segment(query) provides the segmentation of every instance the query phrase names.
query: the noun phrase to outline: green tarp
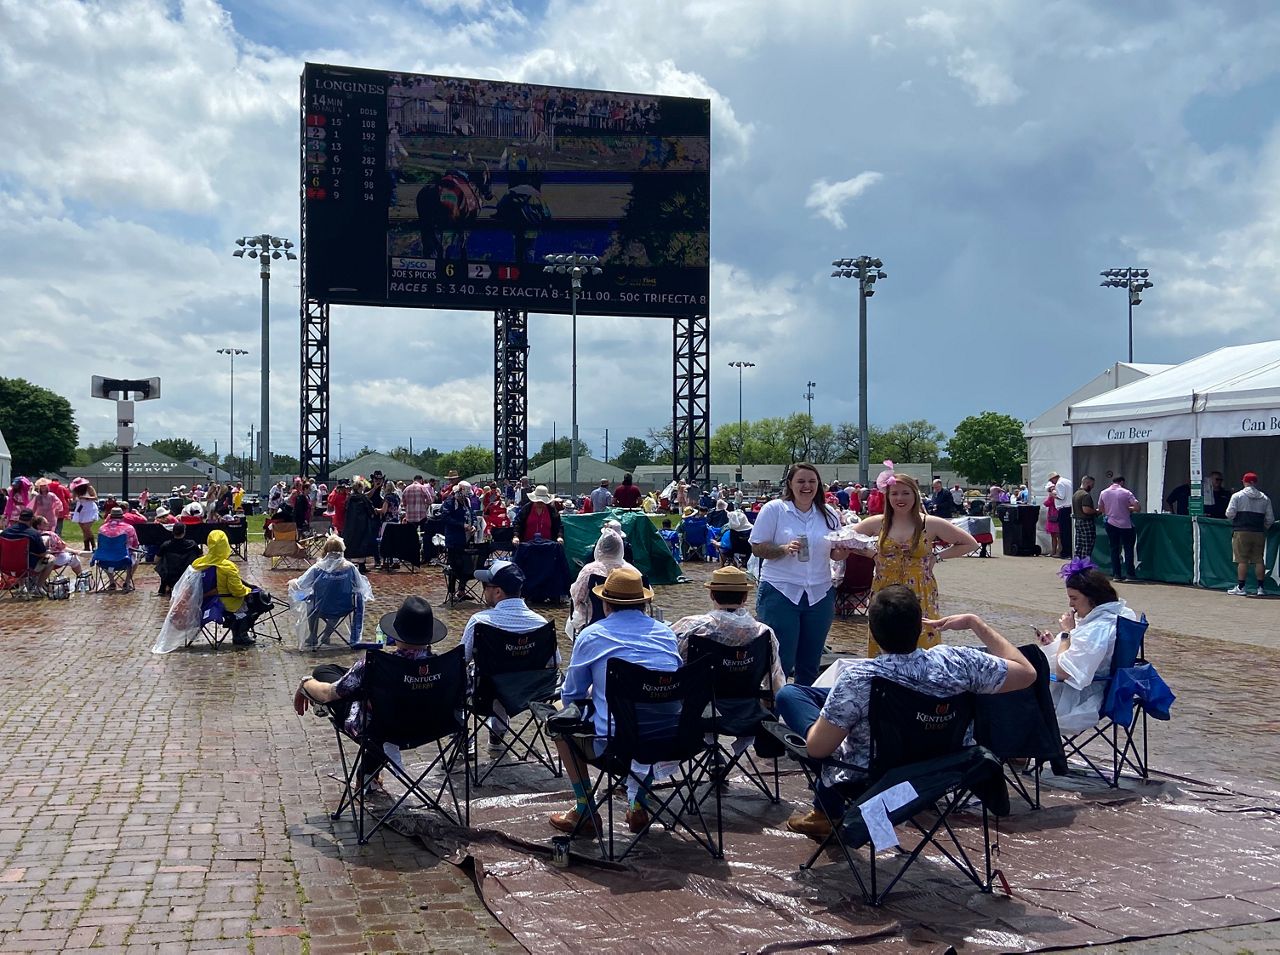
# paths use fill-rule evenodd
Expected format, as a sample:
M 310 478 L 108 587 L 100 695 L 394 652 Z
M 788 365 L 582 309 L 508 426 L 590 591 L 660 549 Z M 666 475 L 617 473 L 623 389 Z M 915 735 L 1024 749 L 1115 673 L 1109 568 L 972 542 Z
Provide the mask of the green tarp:
M 1236 584 L 1236 568 L 1232 558 L 1230 521 L 1220 519 L 1163 514 L 1133 514 L 1134 525 L 1137 532 L 1136 551 L 1138 579 L 1181 584 L 1195 583 L 1210 589 L 1228 589 Z M 1266 557 L 1267 577 L 1264 590 L 1270 594 L 1280 594 L 1280 586 L 1275 578 L 1280 575 L 1280 521 L 1267 534 Z M 1108 574 L 1111 569 L 1110 547 L 1101 517 L 1096 520 L 1097 537 L 1091 559 Z M 1253 576 L 1251 571 L 1248 580 L 1252 590 Z M 1196 557 L 1199 562 L 1197 577 Z
M 1200 542 L 1199 546 L 1200 566 L 1200 582 L 1202 586 L 1217 589 L 1229 589 L 1237 584 L 1237 568 L 1232 559 L 1231 538 L 1232 533 L 1229 521 L 1210 518 L 1199 518 Z M 1271 595 L 1280 594 L 1280 586 L 1276 579 L 1280 574 L 1280 521 L 1270 528 L 1266 538 L 1265 563 L 1267 574 L 1264 584 L 1265 592 Z M 1246 584 L 1251 594 L 1255 587 L 1253 569 L 1247 573 Z
M 595 544 L 599 537 L 601 527 L 607 519 L 617 519 L 621 524 L 633 551 L 633 562 L 652 584 L 675 584 L 680 576 L 680 568 L 648 516 L 636 511 L 610 509 L 605 512 L 563 517 L 564 544 L 566 555 L 575 573 L 592 558 Z

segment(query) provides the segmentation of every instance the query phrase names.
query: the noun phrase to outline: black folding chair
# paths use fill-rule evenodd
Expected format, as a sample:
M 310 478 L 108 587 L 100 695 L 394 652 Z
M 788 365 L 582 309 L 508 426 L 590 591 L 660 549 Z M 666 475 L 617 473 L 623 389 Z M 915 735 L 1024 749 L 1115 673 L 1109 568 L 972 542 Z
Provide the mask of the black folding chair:
M 723 856 L 695 794 L 698 786 L 705 777 L 713 749 L 703 739 L 713 697 L 710 660 L 695 661 L 675 671 L 655 671 L 614 657 L 608 661 L 606 670 L 609 716 L 607 735 L 602 738 L 587 734 L 581 738 L 591 752 L 596 742 L 604 743 L 601 753 L 583 758 L 599 771 L 588 795 L 589 811 L 581 815 L 571 837 L 577 835 L 586 820 L 595 818 L 603 808 L 607 819 L 605 834 L 598 835 L 602 857 L 612 861 L 623 861 L 659 821 L 670 831 L 682 829 L 715 859 Z M 616 852 L 613 796 L 616 791 L 624 792 L 629 778 L 644 785 L 633 769 L 633 763 L 649 764 L 678 761 L 679 767 L 663 799 L 655 792 L 648 823 L 632 838 L 620 856 Z M 535 705 L 534 714 L 544 721 L 551 708 Z M 716 788 L 716 828 L 721 828 L 719 788 Z M 696 827 L 686 819 L 696 819 Z
M 558 778 L 563 774 L 557 754 L 546 738 L 542 724 L 533 718 L 527 719 L 518 731 L 512 725 L 513 718 L 529 710 L 532 703 L 548 703 L 556 699 L 558 671 L 554 664 L 557 640 L 554 622 L 549 622 L 540 628 L 522 633 L 512 633 L 484 623 L 475 624 L 473 648 L 474 678 L 471 710 L 475 719 L 474 730 L 476 743 L 488 717 L 504 718 L 495 713 L 495 703 L 505 714 L 506 727 L 500 752 L 481 775 L 477 760 L 474 783 L 481 787 L 492 772 L 502 764 L 534 759 Z
M 773 638 L 767 633 L 742 646 L 728 646 L 706 638 L 689 637 L 687 655 L 689 660 L 711 660 L 715 708 L 707 728 L 713 736 L 717 751 L 712 766 L 712 783 L 722 784 L 735 767 L 741 768 L 747 779 L 773 804 L 780 801 L 778 758 L 783 751 L 774 738 L 764 731 L 763 721 L 777 719 L 772 711 L 773 693 L 769 682 L 773 664 Z M 756 755 L 772 762 L 772 788 L 764 770 L 755 761 L 748 746 L 736 751 L 724 747 L 718 740 L 722 735 L 738 738 L 754 736 Z M 722 833 L 718 831 L 720 849 L 723 850 Z
M 869 724 L 871 760 L 866 777 L 837 788 L 853 798 L 842 820 L 829 817 L 833 829 L 801 867 L 808 869 L 833 842 L 840 850 L 867 905 L 879 906 L 927 846 L 932 845 L 984 893 L 990 893 L 993 879 L 989 811 L 998 816 L 1008 815 L 1009 804 L 999 759 L 984 747 L 963 745 L 974 716 L 974 696 L 967 693 L 946 697 L 932 697 L 876 676 L 870 688 Z M 897 872 L 881 890 L 877 849 L 869 845 L 869 878 L 865 881 L 851 852 L 872 841 L 861 807 L 901 783 L 909 783 L 916 795 L 904 803 L 884 806 L 888 822 L 894 827 L 907 822 L 922 838 L 908 853 Z M 975 865 L 951 826 L 951 816 L 973 796 L 982 803 L 983 869 Z M 813 785 L 828 765 L 854 772 L 858 769 L 831 759 L 822 760 L 809 757 L 804 739 L 779 724 L 766 725 L 802 767 Z M 915 817 L 927 812 L 935 816 L 927 826 Z M 940 838 L 944 829 L 948 844 Z
M 155 551 L 163 544 L 172 539 L 171 525 L 149 523 L 135 525 L 134 529 L 141 547 L 148 556 L 148 560 L 154 560 Z
M 1061 739 L 1068 758 L 1079 758 L 1100 780 L 1117 789 L 1121 774 L 1127 768 L 1145 782 L 1149 777 L 1147 731 L 1148 712 L 1142 700 L 1133 699 L 1135 705 L 1129 723 L 1119 723 L 1100 711 L 1099 721 L 1094 727 Z M 1119 616 L 1116 621 L 1116 639 L 1109 676 L 1094 679 L 1104 684 L 1103 704 L 1108 699 L 1111 682 L 1119 672 L 1145 664 L 1145 634 L 1149 626 L 1144 613 L 1138 622 Z M 1110 758 L 1110 772 L 1106 772 L 1084 750 L 1095 742 Z
M 415 572 L 422 563 L 422 545 L 417 524 L 397 523 L 384 525 L 379 551 L 382 561 L 397 560 L 410 568 L 411 572 Z
M 330 710 L 342 765 L 344 790 L 332 818 L 337 821 L 349 809 L 357 826 L 359 844 L 365 844 L 411 796 L 421 806 L 438 812 L 455 825 L 469 825 L 470 777 L 464 648 L 460 645 L 442 655 L 416 659 L 380 650 L 366 651 L 360 701 L 370 718 L 358 740 L 345 730 L 342 707 Z M 367 799 L 371 781 L 365 767 L 384 769 L 406 789 L 386 811 L 369 808 Z M 419 773 L 386 754 L 383 746 L 390 744 L 405 752 L 434 743 L 437 752 Z M 452 776 L 459 758 L 463 761 L 463 798 L 460 804 Z M 439 783 L 428 783 L 428 777 L 439 770 Z M 368 817 L 376 819 L 371 827 L 365 826 Z
M 514 540 L 515 527 L 508 526 L 492 528 L 490 532 L 491 544 L 490 559 L 499 559 L 509 560 L 513 558 L 515 549 Z
M 1034 809 L 1041 809 L 1040 788 L 1042 764 L 1047 761 L 1056 775 L 1066 775 L 1067 764 L 1050 693 L 1050 669 L 1044 652 L 1034 643 L 1018 648 L 1036 671 L 1036 679 L 1032 686 L 1009 693 L 977 695 L 973 738 L 1002 760 L 1006 782 Z M 1034 789 L 1029 788 L 1023 773 L 1032 776 Z M 1014 761 L 1026 760 L 1025 770 L 1019 768 Z
M 488 554 L 488 544 L 474 544 L 453 553 L 453 559 L 445 566 L 445 573 L 448 595 L 445 602 L 450 605 L 465 601 L 482 603 L 483 599 L 479 583 L 474 577 L 475 569 L 483 566 Z
M 231 547 L 232 554 L 242 561 L 248 561 L 247 536 L 247 524 L 242 521 L 228 521 L 221 526 L 224 531 Z

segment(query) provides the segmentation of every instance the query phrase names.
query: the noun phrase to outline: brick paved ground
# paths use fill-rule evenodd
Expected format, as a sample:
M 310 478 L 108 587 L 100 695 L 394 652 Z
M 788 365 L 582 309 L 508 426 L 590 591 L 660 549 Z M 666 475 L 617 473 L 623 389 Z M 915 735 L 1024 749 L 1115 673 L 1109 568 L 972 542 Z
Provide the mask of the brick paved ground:
M 149 570 L 142 570 L 136 595 L 79 595 L 68 602 L 0 603 L 0 677 L 8 707 L 0 718 L 5 771 L 0 786 L 9 821 L 0 829 L 0 951 L 470 952 L 523 950 L 485 911 L 465 874 L 391 831 L 358 848 L 349 822 L 331 823 L 325 810 L 336 801 L 335 748 L 327 722 L 295 717 L 288 706 L 293 687 L 312 661 L 273 642 L 248 651 L 185 651 L 158 658 L 147 651 L 165 613 Z M 1181 588 L 1141 587 L 1141 604 L 1168 639 L 1160 668 L 1181 693 L 1179 720 L 1166 728 L 1156 750 L 1179 769 L 1230 772 L 1246 740 L 1252 744 L 1246 775 L 1275 782 L 1280 765 L 1275 722 L 1247 707 L 1273 697 L 1277 653 L 1268 602 L 1241 601 L 1226 608 L 1233 614 L 1256 614 L 1218 634 L 1225 597 Z M 1043 623 L 1060 601 L 1049 562 L 1004 558 L 943 566 L 944 608 L 979 609 L 1012 633 L 1029 622 Z M 1109 948 L 1113 951 L 1276 951 L 1275 926 L 1258 926 Z M 438 570 L 373 576 L 377 600 L 367 626 L 411 591 L 439 602 L 444 586 Z M 705 590 L 694 584 L 659 591 L 669 619 L 703 606 Z M 838 621 L 832 646 L 849 652 L 865 645 L 865 631 L 858 621 Z M 270 571 L 254 556 L 249 572 L 279 594 L 290 573 Z M 465 605 L 445 614 L 454 635 L 475 606 Z M 1245 646 L 1216 640 L 1253 634 Z M 1271 680 L 1270 696 L 1257 697 Z

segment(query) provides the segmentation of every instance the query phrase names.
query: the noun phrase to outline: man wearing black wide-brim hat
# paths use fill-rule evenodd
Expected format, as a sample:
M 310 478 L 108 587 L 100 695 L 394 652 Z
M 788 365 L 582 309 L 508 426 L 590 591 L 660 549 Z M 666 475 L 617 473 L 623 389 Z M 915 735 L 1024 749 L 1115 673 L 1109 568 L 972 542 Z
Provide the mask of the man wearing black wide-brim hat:
M 294 694 L 294 710 L 300 716 L 312 704 L 326 705 L 355 739 L 360 739 L 368 723 L 368 701 L 360 699 L 366 658 L 362 657 L 348 669 L 336 664 L 325 664 L 315 668 L 311 676 L 303 679 Z M 430 602 L 415 594 L 406 598 L 399 609 L 382 617 L 378 626 L 391 644 L 390 652 L 412 659 L 420 659 L 432 656 L 432 645 L 442 641 L 447 633 L 447 626 L 435 617 Z M 385 760 L 379 755 L 374 766 L 366 762 L 361 768 L 361 779 L 373 778 Z

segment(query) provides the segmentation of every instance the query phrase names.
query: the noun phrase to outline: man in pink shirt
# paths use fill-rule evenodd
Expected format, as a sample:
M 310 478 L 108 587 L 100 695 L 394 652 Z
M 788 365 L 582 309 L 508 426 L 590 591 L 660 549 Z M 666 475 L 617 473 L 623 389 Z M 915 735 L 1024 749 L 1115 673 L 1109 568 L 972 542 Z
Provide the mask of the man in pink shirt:
M 1113 478 L 1110 486 L 1100 493 L 1097 508 L 1104 514 L 1104 524 L 1108 537 L 1111 555 L 1113 577 L 1119 581 L 1136 578 L 1135 561 L 1135 548 L 1136 534 L 1132 521 L 1132 514 L 1140 509 L 1139 502 L 1130 490 L 1124 486 L 1124 478 L 1118 475 Z M 1123 574 L 1121 564 L 1122 550 L 1124 559 Z

